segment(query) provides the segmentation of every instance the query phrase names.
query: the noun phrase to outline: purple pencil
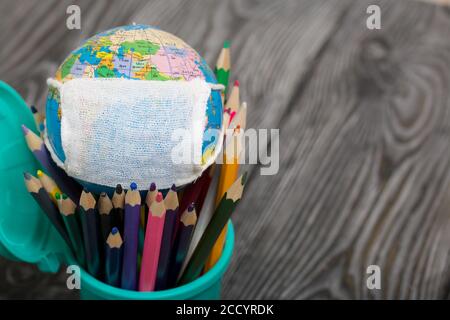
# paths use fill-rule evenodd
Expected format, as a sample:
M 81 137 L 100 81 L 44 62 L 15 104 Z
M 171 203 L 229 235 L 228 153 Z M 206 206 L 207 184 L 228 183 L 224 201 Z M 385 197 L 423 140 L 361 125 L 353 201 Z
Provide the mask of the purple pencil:
M 169 272 L 170 270 L 169 265 L 173 243 L 174 236 L 177 223 L 179 203 L 175 185 L 172 185 L 164 200 L 166 211 L 163 234 L 161 244 L 160 253 L 157 272 L 157 276 L 155 286 L 155 290 L 162 290 L 167 289 L 169 277 Z
M 80 185 L 74 180 L 67 175 L 62 169 L 58 167 L 52 159 L 49 152 L 45 146 L 42 139 L 29 129 L 26 126 L 22 125 L 22 129 L 28 146 L 36 158 L 44 168 L 50 175 L 55 181 L 59 188 L 66 194 L 70 197 L 73 202 L 78 203 L 79 201 L 82 189 Z
M 125 198 L 124 229 L 124 243 L 123 264 L 122 269 L 121 288 L 129 290 L 137 290 L 137 267 L 138 245 L 138 241 L 140 217 L 140 210 L 141 198 L 136 183 L 133 182 L 130 186 L 130 190 L 127 191 Z

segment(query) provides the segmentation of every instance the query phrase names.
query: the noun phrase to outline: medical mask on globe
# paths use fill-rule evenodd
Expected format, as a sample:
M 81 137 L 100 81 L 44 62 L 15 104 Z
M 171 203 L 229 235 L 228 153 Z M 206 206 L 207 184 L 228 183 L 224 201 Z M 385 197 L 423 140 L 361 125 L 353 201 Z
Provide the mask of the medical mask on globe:
M 212 90 L 221 90 L 224 86 L 207 83 L 205 80 L 197 78 L 190 81 L 141 81 L 119 78 L 98 79 L 84 78 L 77 78 L 63 83 L 53 79 L 47 81 L 48 85 L 57 89 L 60 95 L 61 121 L 61 135 L 62 147 L 65 154 L 65 162 L 59 160 L 46 136 L 45 142 L 55 162 L 74 178 L 103 186 L 114 187 L 118 184 L 128 185 L 133 181 L 137 183 L 140 189 L 146 189 L 151 182 L 155 182 L 160 189 L 169 188 L 172 184 L 181 185 L 191 182 L 201 175 L 205 168 L 214 162 L 221 149 L 223 137 L 223 127 L 213 152 L 205 159 L 202 150 L 206 120 L 206 108 Z M 173 139 L 174 132 L 181 130 L 189 135 L 188 144 L 182 146 L 193 151 L 191 162 L 173 161 L 174 149 L 179 148 L 180 142 Z

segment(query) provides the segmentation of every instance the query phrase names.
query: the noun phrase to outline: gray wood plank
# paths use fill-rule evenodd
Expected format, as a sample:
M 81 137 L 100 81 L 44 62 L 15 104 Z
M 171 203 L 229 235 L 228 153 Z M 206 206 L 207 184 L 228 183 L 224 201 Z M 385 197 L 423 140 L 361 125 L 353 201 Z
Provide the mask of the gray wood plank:
M 259 176 L 260 166 L 253 166 L 245 197 L 234 217 L 237 234 L 235 256 L 224 283 L 224 298 L 448 298 L 449 204 L 449 155 L 450 17 L 448 9 L 427 4 L 405 1 L 264 1 L 200 1 L 165 0 L 151 1 L 79 1 L 82 11 L 82 32 L 65 29 L 65 10 L 70 1 L 46 1 L 0 2 L 0 42 L 9 44 L 0 50 L 0 78 L 16 87 L 29 104 L 36 103 L 42 110 L 46 93 L 45 79 L 52 75 L 65 56 L 85 38 L 108 28 L 133 22 L 153 24 L 179 36 L 199 51 L 212 66 L 224 39 L 232 39 L 232 79 L 239 78 L 244 99 L 249 103 L 248 128 L 281 128 L 280 171 L 277 176 Z M 65 274 L 43 275 L 33 267 L 0 259 L 0 298 L 74 298 L 76 294 L 65 289 Z M 365 29 L 366 9 L 369 4 L 381 4 L 383 27 L 379 32 Z M 383 276 L 382 291 L 367 291 L 365 269 L 370 264 L 380 264 Z
M 234 261 L 225 281 L 225 297 L 238 298 L 446 298 L 448 289 L 449 212 L 448 207 L 450 174 L 449 131 L 450 86 L 449 82 L 450 50 L 448 39 L 450 28 L 450 17 L 446 9 L 411 2 L 406 12 L 402 1 L 354 2 L 312 72 L 310 80 L 278 124 L 281 129 L 281 172 L 275 177 L 260 177 L 254 170 L 242 203 L 234 217 L 239 240 Z M 379 32 L 365 29 L 365 9 L 370 4 L 380 4 L 383 13 L 382 28 Z M 369 291 L 366 286 L 366 267 L 372 264 L 380 265 L 382 273 L 382 290 Z

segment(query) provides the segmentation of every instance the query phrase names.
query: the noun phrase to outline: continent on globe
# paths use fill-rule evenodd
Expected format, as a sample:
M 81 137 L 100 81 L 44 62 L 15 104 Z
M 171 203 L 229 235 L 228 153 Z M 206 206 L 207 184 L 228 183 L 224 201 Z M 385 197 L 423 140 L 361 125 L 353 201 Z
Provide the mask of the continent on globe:
M 72 51 L 57 70 L 55 78 L 63 83 L 75 78 L 120 78 L 140 80 L 165 80 L 188 81 L 198 77 L 210 83 L 217 83 L 214 74 L 205 61 L 196 51 L 179 38 L 169 33 L 147 25 L 130 25 L 115 28 L 98 34 L 88 39 L 78 48 Z M 48 139 L 57 157 L 64 163 L 65 155 L 62 147 L 60 122 L 61 118 L 59 91 L 50 86 L 46 106 L 46 126 Z M 211 129 L 220 129 L 222 124 L 222 104 L 220 93 L 216 91 L 212 91 L 207 107 L 207 115 L 205 119 L 205 131 Z M 210 139 L 203 141 L 202 149 L 203 157 L 208 157 L 213 151 L 217 140 L 214 136 Z

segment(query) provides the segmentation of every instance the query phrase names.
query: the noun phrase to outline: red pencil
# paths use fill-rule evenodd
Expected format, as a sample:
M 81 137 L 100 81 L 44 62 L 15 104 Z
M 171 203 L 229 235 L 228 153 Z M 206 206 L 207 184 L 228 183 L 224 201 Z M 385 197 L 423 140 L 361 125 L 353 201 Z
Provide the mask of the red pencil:
M 155 285 L 159 259 L 161 243 L 164 229 L 166 211 L 163 199 L 162 193 L 158 192 L 157 196 L 150 206 L 144 244 L 139 283 L 139 291 L 152 291 L 155 289 Z

